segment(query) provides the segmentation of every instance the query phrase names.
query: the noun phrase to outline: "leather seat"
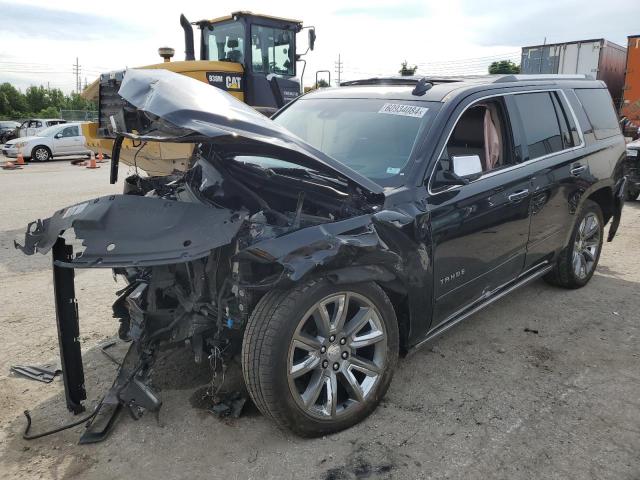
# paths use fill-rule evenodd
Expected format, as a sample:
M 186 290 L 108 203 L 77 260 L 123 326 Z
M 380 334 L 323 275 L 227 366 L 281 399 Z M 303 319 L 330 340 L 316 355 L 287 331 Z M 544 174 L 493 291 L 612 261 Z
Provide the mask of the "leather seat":
M 484 139 L 484 117 L 486 108 L 482 106 L 478 106 L 470 109 L 461 117 L 451 136 L 447 145 L 447 151 L 450 156 L 465 155 L 476 155 L 480 157 L 483 166 L 483 170 L 486 170 L 486 165 Z

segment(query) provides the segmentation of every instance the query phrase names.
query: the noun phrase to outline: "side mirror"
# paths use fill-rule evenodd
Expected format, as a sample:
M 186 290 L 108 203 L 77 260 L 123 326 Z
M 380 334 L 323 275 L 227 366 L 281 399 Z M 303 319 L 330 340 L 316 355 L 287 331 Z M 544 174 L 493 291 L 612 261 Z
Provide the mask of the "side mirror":
M 58 132 L 60 133 L 56 133 L 54 136 L 55 139 L 59 139 L 63 137 L 62 133 Z
M 440 187 L 465 185 L 479 178 L 482 174 L 482 164 L 479 156 L 475 155 L 467 156 L 452 156 L 450 160 L 451 166 L 451 170 L 438 169 L 434 179 L 436 185 Z
M 482 164 L 479 155 L 467 155 L 463 156 L 451 156 L 453 174 L 463 179 L 467 180 L 467 183 L 477 179 L 482 175 Z
M 310 50 L 314 51 L 314 48 L 316 37 L 315 29 L 314 28 L 310 28 L 308 32 L 308 42 Z

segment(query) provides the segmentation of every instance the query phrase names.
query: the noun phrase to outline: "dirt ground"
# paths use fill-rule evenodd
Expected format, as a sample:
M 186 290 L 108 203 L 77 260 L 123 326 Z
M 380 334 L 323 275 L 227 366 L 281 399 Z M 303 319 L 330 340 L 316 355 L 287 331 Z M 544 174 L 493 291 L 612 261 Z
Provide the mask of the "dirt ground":
M 108 167 L 92 171 L 60 161 L 28 166 L 23 171 L 0 171 L 0 478 L 111 479 L 123 478 L 292 479 L 342 480 L 376 478 L 411 479 L 431 478 L 580 479 L 593 478 L 640 479 L 640 202 L 627 203 L 618 237 L 605 247 L 598 270 L 588 287 L 573 291 L 560 290 L 538 281 L 487 308 L 400 363 L 390 390 L 379 409 L 362 424 L 339 434 L 312 440 L 298 438 L 277 428 L 250 406 L 241 419 L 221 421 L 207 412 L 199 398 L 210 377 L 207 366 L 195 367 L 189 354 L 180 352 L 159 366 L 155 379 L 164 401 L 159 424 L 151 414 L 136 422 L 124 414 L 105 443 L 86 446 L 76 445 L 83 426 L 31 442 L 20 438 L 25 425 L 23 410 L 30 409 L 37 432 L 74 420 L 66 410 L 61 379 L 48 385 L 8 375 L 10 365 L 55 363 L 59 362 L 49 256 L 25 256 L 13 248 L 13 240 L 21 236 L 28 221 L 51 215 L 55 209 L 92 197 L 121 191 L 121 185 L 108 185 Z M 99 351 L 97 344 L 115 335 L 116 325 L 109 311 L 117 286 L 108 270 L 78 270 L 76 280 L 89 412 L 109 386 L 116 372 L 114 364 Z M 124 347 L 118 344 L 113 352 L 121 356 Z

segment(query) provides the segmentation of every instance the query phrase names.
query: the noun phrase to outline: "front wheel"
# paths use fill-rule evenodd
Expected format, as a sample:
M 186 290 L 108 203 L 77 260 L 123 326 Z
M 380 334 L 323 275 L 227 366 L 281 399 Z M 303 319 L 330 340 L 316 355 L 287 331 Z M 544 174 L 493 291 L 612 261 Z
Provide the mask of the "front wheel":
M 52 157 L 51 152 L 47 147 L 43 146 L 37 146 L 37 147 L 33 149 L 31 156 L 32 159 L 36 161 L 42 162 L 47 161 Z
M 374 283 L 335 285 L 325 280 L 312 280 L 290 290 L 269 292 L 261 299 L 248 321 L 243 344 L 243 373 L 248 390 L 254 402 L 263 414 L 273 419 L 281 426 L 303 436 L 319 436 L 339 431 L 358 423 L 374 410 L 388 388 L 397 362 L 398 350 L 398 327 L 394 310 L 384 291 Z
M 601 209 L 598 204 L 587 199 L 578 215 L 569 244 L 560 254 L 555 267 L 544 279 L 550 283 L 567 288 L 579 288 L 587 284 L 593 275 L 599 260 L 603 242 L 604 232 L 604 223 Z
M 637 199 L 640 192 L 639 190 L 629 187 L 626 192 L 625 196 L 627 201 L 633 201 Z

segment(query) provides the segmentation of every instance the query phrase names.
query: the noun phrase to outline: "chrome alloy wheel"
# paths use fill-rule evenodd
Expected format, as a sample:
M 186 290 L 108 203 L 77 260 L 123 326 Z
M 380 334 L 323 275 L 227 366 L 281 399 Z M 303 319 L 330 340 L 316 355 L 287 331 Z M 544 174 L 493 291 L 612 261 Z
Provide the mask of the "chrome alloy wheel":
M 291 341 L 288 354 L 288 381 L 290 390 L 297 404 L 308 414 L 317 418 L 329 420 L 341 417 L 366 400 L 374 391 L 386 367 L 387 331 L 376 307 L 366 298 L 353 292 L 340 292 L 321 299 L 307 311 L 297 326 Z
M 41 147 L 36 149 L 33 155 L 35 156 L 36 160 L 40 161 L 41 162 L 47 161 L 49 158 L 49 153 L 47 149 Z
M 578 279 L 582 279 L 586 278 L 594 268 L 597 259 L 600 246 L 601 227 L 597 216 L 593 213 L 588 213 L 582 220 L 579 226 L 574 245 L 572 262 L 574 273 Z

